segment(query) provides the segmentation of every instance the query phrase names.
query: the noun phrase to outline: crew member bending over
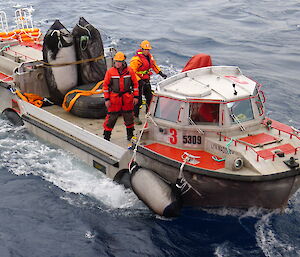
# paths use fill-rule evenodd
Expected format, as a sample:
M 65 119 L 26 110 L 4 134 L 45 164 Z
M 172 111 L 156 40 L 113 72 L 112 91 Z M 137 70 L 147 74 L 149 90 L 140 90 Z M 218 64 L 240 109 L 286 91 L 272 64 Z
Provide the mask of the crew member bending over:
M 150 81 L 150 75 L 152 74 L 151 69 L 165 79 L 167 78 L 167 74 L 166 76 L 157 65 L 156 62 L 150 52 L 152 48 L 148 40 L 143 40 L 140 45 L 141 49 L 137 50 L 136 55 L 132 57 L 131 62 L 130 60 L 130 65 L 136 74 L 137 75 L 137 79 L 139 83 L 139 101 L 137 105 L 135 105 L 134 109 L 135 123 L 138 125 L 142 124 L 139 118 L 139 110 L 142 103 L 142 95 L 144 95 L 146 99 L 146 112 L 148 112 L 148 109 L 151 102 L 152 96 L 151 86 Z
M 128 67 L 125 60 L 126 56 L 121 52 L 117 52 L 114 57 L 114 67 L 110 68 L 106 73 L 104 80 L 103 87 L 104 92 L 105 104 L 108 110 L 107 116 L 103 125 L 104 129 L 104 139 L 109 141 L 111 137 L 111 133 L 114 127 L 120 113 L 122 113 L 127 132 L 127 140 L 131 139 L 133 135 L 134 127 L 133 108 L 138 102 L 139 93 L 138 90 L 138 83 L 134 72 L 132 68 Z

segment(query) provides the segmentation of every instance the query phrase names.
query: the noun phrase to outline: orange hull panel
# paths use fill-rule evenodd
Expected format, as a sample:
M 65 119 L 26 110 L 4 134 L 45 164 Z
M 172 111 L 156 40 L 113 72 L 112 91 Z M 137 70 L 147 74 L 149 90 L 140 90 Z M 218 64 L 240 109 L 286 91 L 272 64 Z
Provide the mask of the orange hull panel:
M 154 143 L 146 146 L 145 147 L 161 155 L 174 160 L 181 162 L 183 162 L 182 156 L 185 152 L 190 154 L 194 156 L 200 156 L 200 158 L 195 159 L 201 162 L 199 163 L 194 165 L 192 164 L 188 164 L 190 165 L 204 169 L 211 170 L 217 170 L 225 167 L 225 163 L 224 161 L 218 162 L 212 159 L 213 155 L 205 151 L 200 150 L 182 149 L 177 148 L 170 146 L 165 145 L 158 143 Z M 222 159 L 217 156 L 215 156 L 219 159 Z

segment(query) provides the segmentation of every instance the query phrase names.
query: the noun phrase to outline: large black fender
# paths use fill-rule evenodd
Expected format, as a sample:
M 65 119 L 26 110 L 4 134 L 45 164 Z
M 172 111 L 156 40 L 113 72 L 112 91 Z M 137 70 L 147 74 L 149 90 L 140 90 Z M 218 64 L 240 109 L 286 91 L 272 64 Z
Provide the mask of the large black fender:
M 24 121 L 22 119 L 19 115 L 18 113 L 11 109 L 7 109 L 5 110 L 1 113 L 1 117 L 2 117 L 8 120 L 15 126 L 22 126 L 24 125 Z
M 105 100 L 103 94 L 93 94 L 95 95 L 87 96 L 83 96 L 83 95 L 78 98 L 70 111 L 70 112 L 76 116 L 86 118 L 94 118 L 96 119 L 105 118 L 105 117 L 107 113 L 107 109 L 105 105 Z M 87 84 L 89 85 L 84 85 L 73 88 L 69 91 L 76 89 L 82 90 L 89 91 L 96 85 L 94 84 Z M 69 95 L 68 94 L 66 101 L 66 106 L 68 107 L 71 100 L 75 97 L 77 93 L 73 93 Z
M 128 169 L 124 169 L 119 171 L 118 171 L 116 175 L 114 176 L 113 181 L 124 186 L 126 188 L 131 188 L 130 178 L 130 174 Z
M 78 79 L 77 68 L 76 64 L 70 64 L 76 62 L 76 53 L 72 34 L 61 24 L 59 20 L 56 20 L 46 33 L 44 38 L 43 49 L 43 61 L 48 63 L 44 69 L 49 92 L 50 93 L 51 101 L 58 105 L 62 104 L 64 95 L 73 87 L 75 87 L 78 83 Z M 58 67 L 52 65 L 62 65 L 60 64 L 65 64 Z
M 104 51 L 102 39 L 99 31 L 82 17 L 80 17 L 78 24 L 76 24 L 72 32 L 75 42 L 77 60 L 84 60 L 94 58 L 99 58 L 97 61 L 84 62 L 78 65 L 78 69 L 79 81 L 80 84 L 87 84 L 103 80 L 106 72 L 106 65 L 104 57 Z
M 130 180 L 132 189 L 137 196 L 142 201 L 155 213 L 161 216 L 168 217 L 176 217 L 180 215 L 181 205 L 182 207 L 181 201 L 175 187 L 163 180 L 159 175 L 152 171 L 141 167 L 139 167 L 131 172 Z

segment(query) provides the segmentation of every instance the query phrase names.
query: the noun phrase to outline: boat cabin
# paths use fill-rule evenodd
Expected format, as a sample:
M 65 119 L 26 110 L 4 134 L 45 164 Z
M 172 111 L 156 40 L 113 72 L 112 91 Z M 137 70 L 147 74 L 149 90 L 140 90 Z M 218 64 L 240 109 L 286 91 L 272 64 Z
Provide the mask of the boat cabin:
M 150 111 L 157 126 L 151 126 L 154 140 L 162 140 L 167 143 L 184 147 L 191 145 L 197 145 L 201 144 L 201 137 L 204 133 L 213 132 L 231 133 L 244 131 L 246 127 L 259 125 L 264 118 L 264 97 L 259 84 L 243 75 L 238 67 L 224 66 L 212 66 L 184 72 L 159 83 L 158 89 L 153 98 Z M 170 130 L 166 138 L 167 127 L 176 129 L 176 133 L 182 137 L 182 141 L 176 139 Z

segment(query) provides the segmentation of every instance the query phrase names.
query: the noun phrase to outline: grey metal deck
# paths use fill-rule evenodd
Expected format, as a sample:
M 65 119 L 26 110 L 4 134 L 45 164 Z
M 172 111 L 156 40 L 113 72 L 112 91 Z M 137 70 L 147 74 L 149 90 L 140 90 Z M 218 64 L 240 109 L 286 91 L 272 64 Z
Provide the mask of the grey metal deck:
M 104 119 L 93 119 L 77 117 L 71 113 L 67 112 L 61 107 L 56 105 L 51 106 L 43 107 L 43 109 L 59 117 L 76 125 L 81 128 L 86 130 L 94 134 L 102 137 L 103 131 L 103 127 Z M 112 133 L 111 142 L 112 142 L 122 147 L 127 148 L 129 143 L 126 138 L 126 128 L 124 124 L 123 118 L 124 117 L 120 116 L 117 121 Z M 144 115 L 145 117 L 144 105 L 140 113 L 140 118 L 143 122 L 145 120 Z M 138 130 L 142 128 L 143 125 L 135 125 L 135 135 Z

